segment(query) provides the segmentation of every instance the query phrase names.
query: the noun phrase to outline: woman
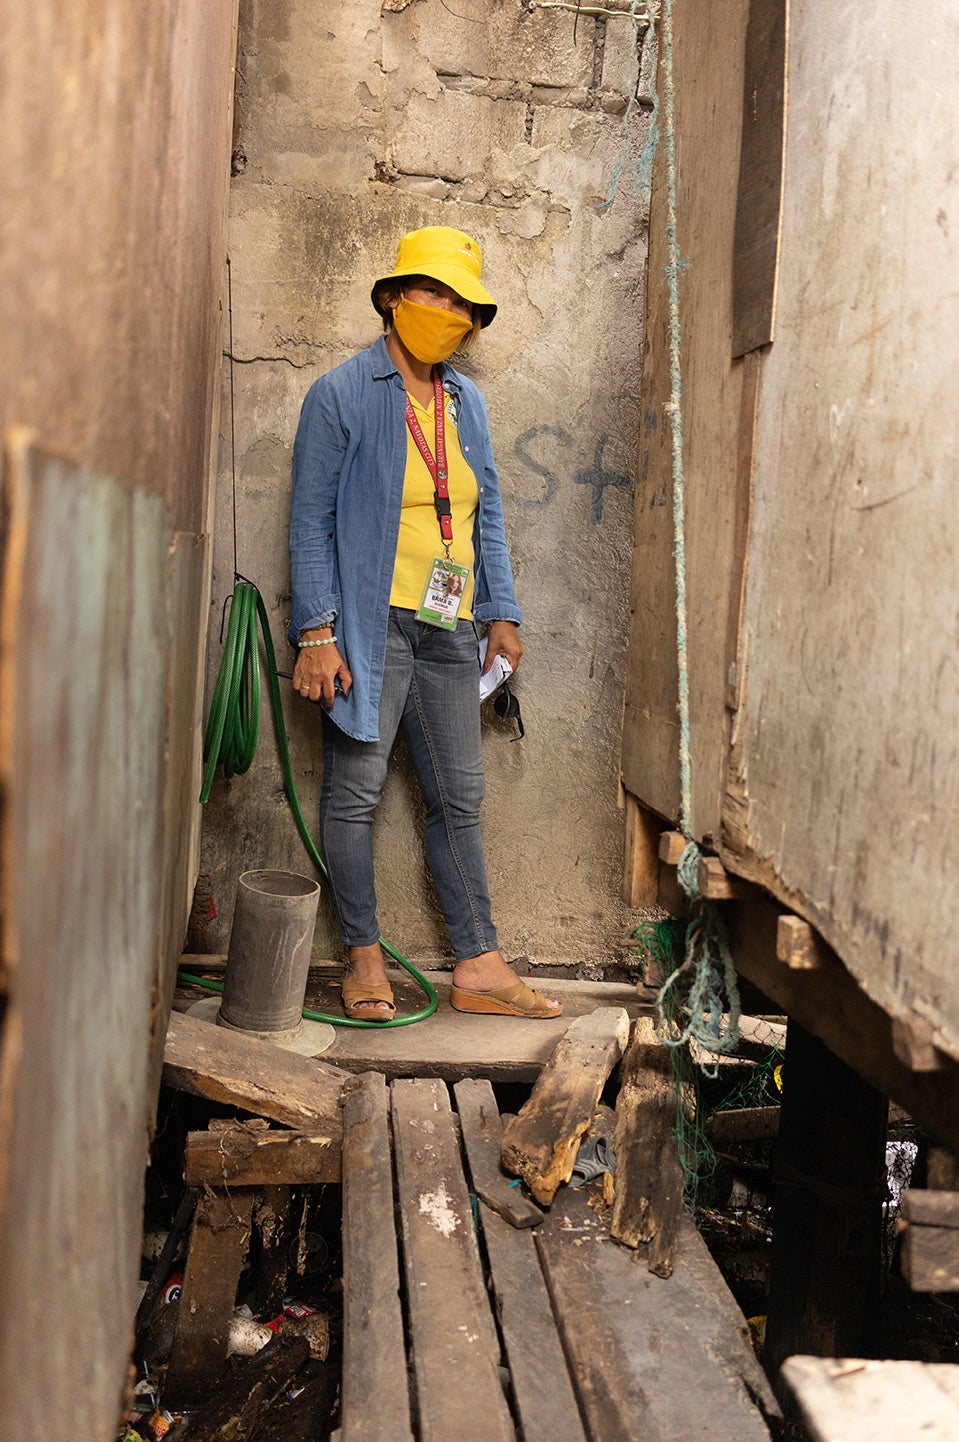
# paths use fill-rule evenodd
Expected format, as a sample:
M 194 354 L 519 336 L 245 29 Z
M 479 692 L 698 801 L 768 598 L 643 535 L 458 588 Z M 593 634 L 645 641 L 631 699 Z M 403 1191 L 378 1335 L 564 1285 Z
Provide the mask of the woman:
M 476 622 L 489 624 L 485 670 L 501 654 L 516 670 L 523 650 L 484 401 L 474 384 L 445 363 L 456 348 L 492 321 L 497 308 L 481 282 L 481 251 L 471 237 L 447 227 L 427 227 L 402 237 L 393 271 L 375 281 L 371 297 L 385 330 L 374 344 L 314 383 L 304 402 L 294 449 L 290 542 L 293 603 L 289 640 L 299 648 L 293 679 L 294 691 L 324 707 L 324 773 L 321 797 L 321 840 L 348 965 L 342 986 L 344 1011 L 354 1019 L 388 1022 L 396 1011 L 380 945 L 373 872 L 372 823 L 398 729 L 407 741 L 426 806 L 424 846 L 456 958 L 450 1001 L 457 1010 L 536 1018 L 559 1015 L 561 1006 L 519 982 L 502 957 L 493 923 L 478 820 L 484 785 L 481 757 Z

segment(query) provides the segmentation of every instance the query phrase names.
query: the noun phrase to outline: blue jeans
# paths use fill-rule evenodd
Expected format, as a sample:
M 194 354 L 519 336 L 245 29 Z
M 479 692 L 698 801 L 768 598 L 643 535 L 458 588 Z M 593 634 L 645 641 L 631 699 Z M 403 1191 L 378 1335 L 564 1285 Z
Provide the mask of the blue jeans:
M 455 631 L 443 631 L 416 620 L 413 611 L 391 607 L 379 715 L 379 741 L 356 741 L 324 715 L 324 772 L 320 803 L 321 839 L 343 945 L 368 946 L 379 940 L 373 867 L 372 823 L 386 777 L 389 757 L 397 732 L 402 728 L 426 806 L 424 850 L 457 961 L 499 948 L 492 917 L 479 817 L 485 782 L 482 769 L 477 644 L 473 622 L 460 620 Z

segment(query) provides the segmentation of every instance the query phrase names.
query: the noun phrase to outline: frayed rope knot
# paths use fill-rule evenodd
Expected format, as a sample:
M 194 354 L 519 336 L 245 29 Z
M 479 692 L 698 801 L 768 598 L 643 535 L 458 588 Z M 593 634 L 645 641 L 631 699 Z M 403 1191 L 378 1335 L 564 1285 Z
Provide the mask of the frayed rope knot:
M 692 1038 L 707 1052 L 724 1055 L 733 1052 L 740 1041 L 739 1023 L 741 1008 L 736 974 L 719 905 L 703 898 L 698 886 L 698 863 L 703 853 L 695 843 L 689 840 L 680 859 L 677 876 L 686 894 L 702 906 L 701 913 L 692 919 L 687 928 L 684 962 L 663 982 L 656 999 L 656 1036 L 668 1046 L 679 1047 Z M 675 1014 L 680 1008 L 687 1016 L 682 1026 Z M 716 1076 L 715 1063 L 711 1070 L 704 1065 L 705 1074 Z M 724 1007 L 724 992 L 728 1006 Z

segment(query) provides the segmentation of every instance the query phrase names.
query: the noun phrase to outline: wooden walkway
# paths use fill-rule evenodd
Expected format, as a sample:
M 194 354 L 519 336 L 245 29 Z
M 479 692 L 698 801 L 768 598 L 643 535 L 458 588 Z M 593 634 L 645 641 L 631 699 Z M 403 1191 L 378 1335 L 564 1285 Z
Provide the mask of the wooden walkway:
M 543 1219 L 518 1195 L 515 1222 L 505 1220 L 507 1179 L 491 1173 L 503 1132 L 491 1086 L 482 1082 L 460 1082 L 451 1092 L 440 1078 L 387 1080 L 371 1071 L 349 1085 L 344 1108 L 344 1364 L 340 1442 L 515 1442 L 666 1442 L 707 1436 L 711 1442 L 768 1442 L 767 1416 L 779 1413 L 749 1342 L 745 1323 L 695 1228 L 684 1224 L 673 1276 L 665 1281 L 647 1272 L 644 1258 L 611 1240 L 598 1182 L 583 1190 L 562 1188 Z
M 529 1021 L 494 1016 L 462 1015 L 449 1007 L 450 971 L 426 973 L 438 996 L 438 1010 L 424 1022 L 396 1028 L 338 1028 L 332 1046 L 322 1054 L 322 1060 L 352 1073 L 375 1069 L 388 1076 L 439 1077 L 452 1081 L 464 1077 L 485 1077 L 495 1082 L 532 1083 L 572 1020 L 599 1007 L 622 1006 L 631 1018 L 651 1012 L 649 1004 L 639 999 L 635 985 L 532 977 L 533 984 L 564 1001 L 564 1013 L 560 1018 Z M 314 1010 L 341 1016 L 339 985 L 342 967 L 312 967 L 305 1005 Z M 422 1008 L 423 992 L 403 973 L 392 967 L 390 972 L 400 1016 Z M 225 958 L 217 956 L 183 957 L 183 968 L 208 971 L 211 976 L 221 980 Z M 176 1007 L 184 1010 L 203 994 L 194 988 L 180 987 Z

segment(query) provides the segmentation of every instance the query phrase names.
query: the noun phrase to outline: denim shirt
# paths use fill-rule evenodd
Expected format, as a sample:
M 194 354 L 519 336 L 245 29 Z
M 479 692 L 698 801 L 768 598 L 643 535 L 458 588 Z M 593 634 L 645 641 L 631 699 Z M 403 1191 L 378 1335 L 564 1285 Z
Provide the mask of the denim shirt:
M 334 621 L 338 644 L 354 679 L 349 698 L 336 693 L 331 717 L 348 734 L 363 742 L 377 740 L 390 596 L 399 529 L 407 457 L 405 384 L 382 338 L 313 383 L 304 400 L 294 447 L 290 539 L 292 606 L 289 640 L 295 646 L 301 631 Z M 477 479 L 479 501 L 473 537 L 475 578 L 473 613 L 475 621 L 523 620 L 515 599 L 504 526 L 499 482 L 493 459 L 485 402 L 473 382 L 444 363 L 439 369 L 445 389 L 455 398 L 458 431 L 463 452 Z

